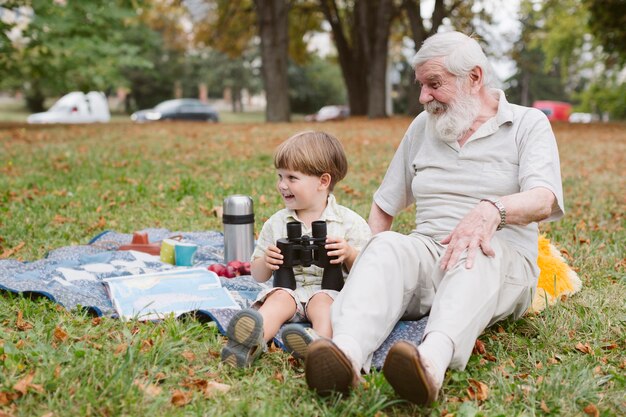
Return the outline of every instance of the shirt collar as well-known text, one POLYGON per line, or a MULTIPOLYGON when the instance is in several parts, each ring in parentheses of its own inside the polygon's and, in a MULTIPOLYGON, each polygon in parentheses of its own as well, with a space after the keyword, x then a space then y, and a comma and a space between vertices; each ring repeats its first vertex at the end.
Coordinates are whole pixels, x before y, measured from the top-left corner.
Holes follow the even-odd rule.
MULTIPOLYGON (((326 208, 325 208, 320 217, 319 220, 328 221, 332 221, 341 222, 342 220, 339 214, 338 205, 335 197, 332 193, 328 195, 326 208)), ((300 221, 297 216, 295 210, 291 209, 287 209, 287 217, 292 219, 296 221, 300 221)))

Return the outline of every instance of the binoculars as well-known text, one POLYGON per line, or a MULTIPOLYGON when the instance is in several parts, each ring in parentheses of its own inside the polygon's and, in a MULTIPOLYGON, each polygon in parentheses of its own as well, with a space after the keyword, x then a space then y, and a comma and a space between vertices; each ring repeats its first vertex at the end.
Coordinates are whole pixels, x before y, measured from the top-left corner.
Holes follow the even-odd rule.
POLYGON ((287 223, 287 238, 278 239, 276 245, 280 250, 283 257, 283 263, 274 273, 273 286, 296 290, 296 284, 293 267, 300 265, 306 267, 315 265, 324 269, 321 287, 338 291, 342 289, 344 282, 342 270, 342 264, 331 264, 330 260, 338 257, 328 257, 325 247, 327 228, 325 221, 313 221, 312 226, 312 238, 306 235, 302 236, 301 223, 296 221, 287 223))

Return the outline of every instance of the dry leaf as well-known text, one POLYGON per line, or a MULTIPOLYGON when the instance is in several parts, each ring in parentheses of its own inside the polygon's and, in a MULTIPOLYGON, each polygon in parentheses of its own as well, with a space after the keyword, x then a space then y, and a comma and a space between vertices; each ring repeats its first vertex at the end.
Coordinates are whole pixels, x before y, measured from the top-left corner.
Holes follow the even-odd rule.
POLYGON ((190 351, 184 351, 181 355, 189 362, 193 362, 196 358, 196 354, 190 351))
POLYGON ((489 391, 488 387, 485 383, 473 379, 469 379, 470 386, 467 390, 468 395, 470 399, 480 401, 485 401, 488 397, 489 391))
POLYGON ((599 415, 599 411, 595 405, 593 404, 589 404, 582 410, 588 415, 594 417, 598 417, 599 415))
POLYGON ((114 350, 114 355, 125 354, 128 348, 128 345, 124 343, 117 345, 115 349, 114 350))
POLYGON ((22 331, 31 330, 33 326, 29 323, 24 320, 23 319, 23 313, 20 309, 17 314, 16 326, 18 330, 22 331))
POLYGON ((154 377, 155 381, 159 382, 159 383, 166 379, 166 377, 165 373, 161 372, 158 372, 154 377))
POLYGON ((68 335, 61 327, 57 326, 56 326, 53 333, 54 340, 59 342, 63 342, 67 340, 68 339, 68 335))
POLYGON ((275 380, 281 383, 284 383, 284 376, 281 371, 276 371, 274 375, 274 380, 275 380))
POLYGON ((20 242, 17 246, 11 249, 9 249, 5 250, 1 255, 0 253, 0 259, 6 259, 16 253, 20 250, 25 246, 25 242, 20 242))
POLYGON ((231 389, 230 385, 217 382, 213 381, 209 381, 206 388, 204 392, 204 395, 209 397, 215 394, 216 393, 226 393, 231 389))
POLYGON ((592 354, 592 350, 588 343, 583 344, 580 342, 576 344, 575 349, 583 353, 588 354, 592 354))
POLYGON ((192 396, 191 392, 187 392, 180 390, 174 390, 174 392, 173 392, 170 400, 171 404, 179 407, 184 406, 190 402, 191 402, 192 396))
POLYGON ((162 390, 162 388, 154 384, 147 383, 143 383, 139 380, 135 380, 134 379, 133 384, 139 388, 139 390, 149 397, 155 397, 161 394, 162 390))
POLYGON ((101 324, 102 320, 102 318, 100 317, 94 317, 91 321, 92 326, 97 326, 101 324))
POLYGON ((223 215, 223 207, 221 206, 214 206, 212 210, 210 211, 216 216, 214 217, 221 218, 223 215))
POLYGON ((485 347, 483 342, 477 339, 475 342, 475 345, 473 349, 473 353, 483 355, 486 351, 485 347))
POLYGON ((29 387, 30 387, 35 374, 35 373, 36 372, 32 371, 16 383, 13 387, 14 390, 22 394, 20 395, 25 395, 28 391, 29 387))
POLYGON ((144 339, 143 341, 142 339, 140 351, 143 353, 150 351, 154 344, 154 341, 151 339, 144 339))
POLYGON ((540 406, 541 410, 545 412, 546 413, 550 413, 550 410, 545 403, 544 399, 543 401, 542 399, 540 406))
POLYGON ((19 394, 18 394, 14 392, 6 392, 2 391, 1 393, 0 391, 0 405, 5 406, 10 404, 19 397, 19 394))

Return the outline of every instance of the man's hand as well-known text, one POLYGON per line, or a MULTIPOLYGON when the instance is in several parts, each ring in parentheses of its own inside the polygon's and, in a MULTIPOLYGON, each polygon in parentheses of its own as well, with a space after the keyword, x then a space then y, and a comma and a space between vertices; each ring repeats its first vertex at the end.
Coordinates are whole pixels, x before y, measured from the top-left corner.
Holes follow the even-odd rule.
POLYGON ((467 250, 467 256, 465 266, 468 270, 472 268, 477 248, 480 248, 485 255, 491 257, 496 255, 490 244, 491 239, 500 221, 499 213, 496 207, 492 204, 488 202, 480 202, 477 206, 464 217, 450 234, 441 241, 442 244, 449 244, 440 262, 440 268, 445 271, 449 270, 454 266, 465 250, 467 250))
POLYGON ((273 271, 278 270, 279 266, 283 264, 283 256, 280 251, 278 247, 274 245, 269 245, 265 253, 265 263, 266 267, 273 271))

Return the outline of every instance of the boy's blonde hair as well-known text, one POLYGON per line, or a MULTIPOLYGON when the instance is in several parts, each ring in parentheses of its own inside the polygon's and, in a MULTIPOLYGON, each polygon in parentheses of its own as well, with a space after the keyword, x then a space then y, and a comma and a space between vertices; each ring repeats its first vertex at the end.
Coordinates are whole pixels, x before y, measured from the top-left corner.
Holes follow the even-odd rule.
POLYGON ((296 134, 279 145, 274 154, 274 164, 276 169, 285 169, 302 172, 307 175, 320 176, 325 173, 329 173, 332 179, 328 190, 332 191, 335 185, 346 176, 348 169, 347 157, 341 144, 335 137, 324 132, 316 131, 305 131, 296 134))

